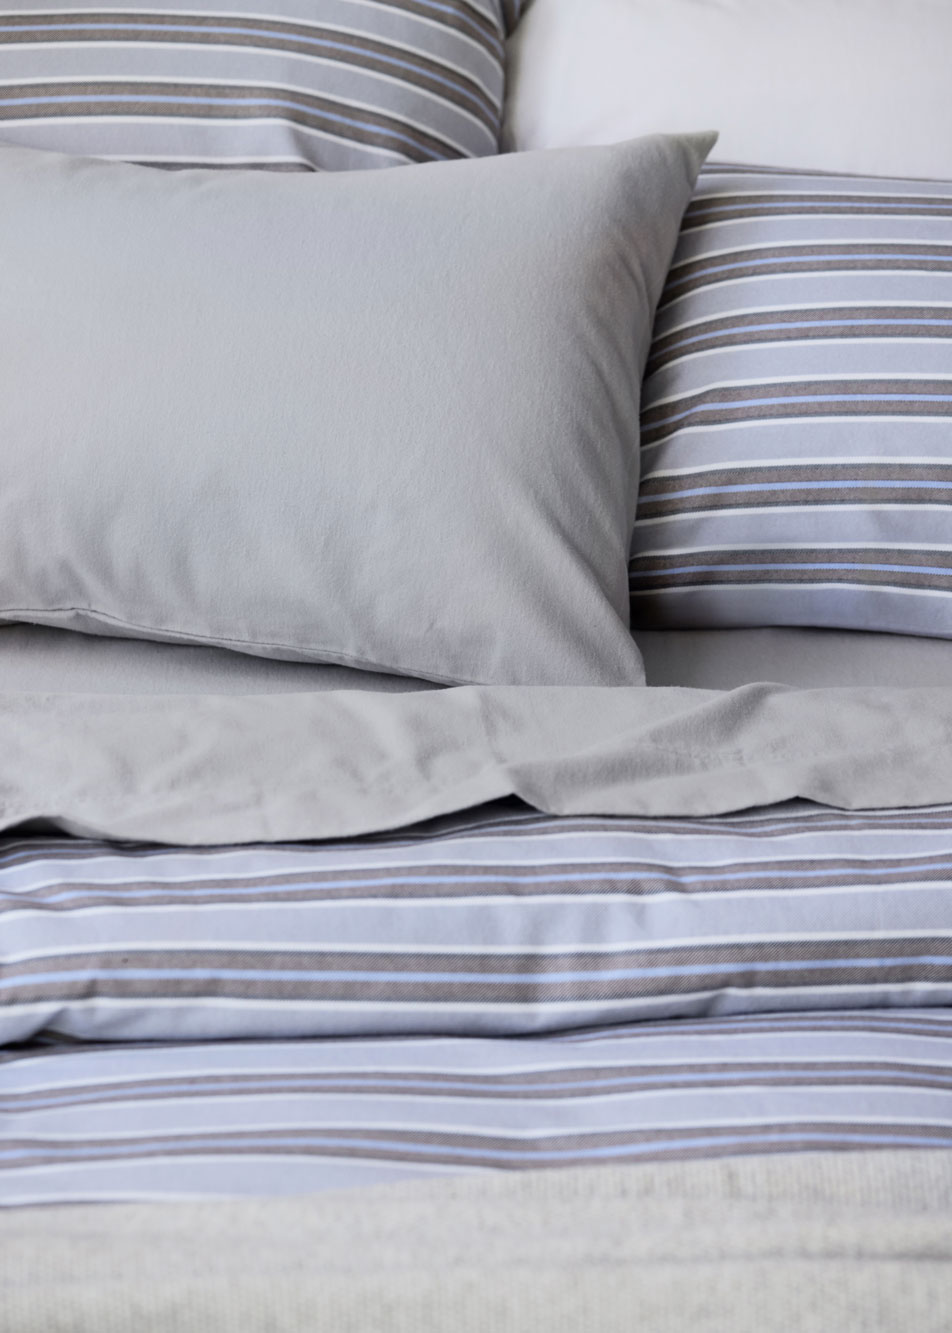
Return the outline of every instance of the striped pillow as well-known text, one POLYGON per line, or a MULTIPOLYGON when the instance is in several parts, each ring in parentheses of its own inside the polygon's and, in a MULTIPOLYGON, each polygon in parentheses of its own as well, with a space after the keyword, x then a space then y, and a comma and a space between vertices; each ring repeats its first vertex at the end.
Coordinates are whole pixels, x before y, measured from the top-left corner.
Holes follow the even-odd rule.
POLYGON ((678 250, 659 309, 643 398, 641 491, 630 568, 633 624, 644 626, 821 626, 952 637, 952 183, 858 178, 720 167, 706 170, 684 221, 678 250))
POLYGON ((28 0, 0 13, 0 139, 24 146, 173 167, 199 165, 338 170, 487 155, 497 152, 502 108, 505 34, 516 21, 524 0, 281 0, 269 6, 258 0, 202 0, 196 5, 167 0, 132 0, 97 10, 80 0, 28 0))

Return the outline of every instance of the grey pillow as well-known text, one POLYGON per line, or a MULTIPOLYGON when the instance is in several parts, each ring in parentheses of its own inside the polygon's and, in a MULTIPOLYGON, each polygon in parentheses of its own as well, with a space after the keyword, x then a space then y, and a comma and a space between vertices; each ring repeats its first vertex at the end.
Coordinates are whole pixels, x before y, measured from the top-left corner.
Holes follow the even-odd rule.
POLYGON ((643 681, 640 656, 629 634, 626 556, 636 500, 639 388, 655 306, 697 172, 714 136, 652 137, 620 145, 320 177, 208 172, 173 173, 12 148, 0 150, 0 330, 0 617, 105 634, 218 645, 267 657, 330 662, 451 682, 619 684, 643 681))
POLYGON ((0 15, 0 139, 21 146, 110 157, 167 166, 253 166, 275 169, 348 169, 492 154, 498 150, 505 65, 504 37, 520 16, 518 0, 232 0, 133 0, 95 12, 81 3, 32 3, 28 8, 3 6, 0 15))

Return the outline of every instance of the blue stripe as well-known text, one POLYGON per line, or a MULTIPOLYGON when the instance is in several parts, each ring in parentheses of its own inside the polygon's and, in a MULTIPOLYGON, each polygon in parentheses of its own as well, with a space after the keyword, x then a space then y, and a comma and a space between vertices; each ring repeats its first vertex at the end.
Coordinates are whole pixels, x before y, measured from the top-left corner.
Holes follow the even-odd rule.
POLYGON ((678 574, 709 572, 723 573, 730 570, 753 571, 801 570, 807 571, 816 570, 868 571, 898 573, 914 573, 947 577, 952 574, 952 570, 920 566, 899 566, 842 562, 792 562, 780 563, 746 563, 742 565, 696 565, 670 568, 659 572, 656 576, 668 576, 678 574))
POLYGON ((428 151, 407 136, 401 133, 323 110, 318 111, 288 99, 270 98, 236 97, 208 98, 150 95, 146 98, 140 95, 89 95, 80 99, 68 96, 50 96, 34 98, 0 98, 0 106, 22 106, 81 102, 94 103, 123 103, 140 104, 144 101, 177 105, 199 105, 212 106, 245 105, 297 110, 361 129, 365 129, 405 143, 424 153, 433 160, 442 160, 442 156, 428 151))
MULTIPOLYGON (((733 976, 746 969, 758 972, 793 972, 809 970, 929 967, 948 967, 952 961, 949 955, 911 955, 898 958, 767 960, 740 960, 729 963, 704 963, 702 959, 693 965, 646 967, 535 973, 517 972, 392 972, 368 970, 319 970, 260 968, 215 968, 213 972, 195 968, 75 968, 53 973, 9 977, 0 980, 3 989, 58 983, 79 975, 86 981, 114 978, 125 980, 194 980, 204 978, 281 983, 291 981, 319 982, 385 982, 389 984, 423 985, 460 983, 488 985, 507 985, 515 983, 536 987, 605 980, 632 980, 718 974, 733 976)), ((565 1004, 578 1002, 570 999, 565 1004)))

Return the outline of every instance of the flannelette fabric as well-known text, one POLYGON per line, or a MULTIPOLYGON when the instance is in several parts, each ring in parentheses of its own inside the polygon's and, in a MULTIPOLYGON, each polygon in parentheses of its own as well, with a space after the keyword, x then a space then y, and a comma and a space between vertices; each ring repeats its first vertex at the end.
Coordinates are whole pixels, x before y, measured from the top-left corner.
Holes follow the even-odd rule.
POLYGON ((618 685, 643 681, 640 657, 629 633, 626 555, 635 508, 639 393, 654 309, 698 169, 714 136, 654 137, 617 146, 314 177, 206 171, 175 173, 12 148, 0 152, 5 224, 0 242, 0 458, 0 617, 100 633, 220 646, 271 657, 327 662, 451 682, 618 685))
POLYGON ((390 835, 333 843, 177 848, 54 837, 5 838, 0 845, 0 1046, 30 1040, 45 1032, 83 1041, 279 1039, 431 1035, 513 1037, 623 1022, 736 1014, 952 1005, 952 865, 947 851, 952 807, 843 813, 798 801, 724 816, 682 819, 550 817, 502 802, 390 835))
POLYGON ((132 0, 98 7, 81 0, 25 0, 0 12, 0 140, 22 146, 136 161, 164 167, 253 167, 274 170, 342 170, 492 154, 498 149, 504 80, 504 38, 518 17, 522 0, 198 0, 132 0))
POLYGON ((679 245, 660 305, 644 388, 641 443, 642 480, 631 562, 632 623, 652 627, 810 626, 952 637, 952 183, 708 167, 686 213, 679 245))

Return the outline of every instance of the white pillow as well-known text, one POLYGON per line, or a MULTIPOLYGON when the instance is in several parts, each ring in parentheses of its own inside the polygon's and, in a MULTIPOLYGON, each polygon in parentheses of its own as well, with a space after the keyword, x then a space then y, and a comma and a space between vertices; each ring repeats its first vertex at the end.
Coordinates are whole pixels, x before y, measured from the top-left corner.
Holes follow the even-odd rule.
POLYGON ((719 127, 719 161, 875 174, 952 178, 952 3, 948 0, 534 0, 510 45, 509 94, 504 140, 509 148, 522 149, 612 142, 655 131, 672 132, 709 124, 719 127))

